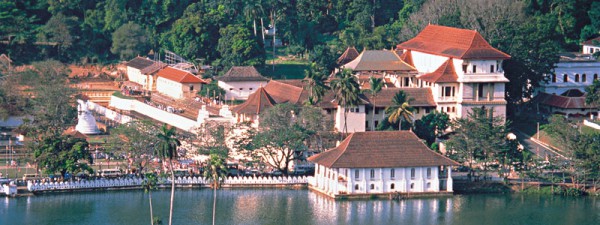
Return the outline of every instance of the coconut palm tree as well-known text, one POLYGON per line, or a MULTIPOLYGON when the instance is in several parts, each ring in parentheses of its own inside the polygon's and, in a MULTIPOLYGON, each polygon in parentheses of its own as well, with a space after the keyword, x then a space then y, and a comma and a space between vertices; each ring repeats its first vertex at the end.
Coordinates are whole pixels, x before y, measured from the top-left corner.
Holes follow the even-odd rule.
POLYGON ((371 123, 374 127, 373 131, 375 128, 374 124, 376 107, 375 104, 375 99, 377 95, 381 90, 383 86, 383 79, 381 78, 376 78, 372 76, 369 79, 370 88, 369 91, 372 94, 373 98, 373 112, 371 120, 371 123))
POLYGON ((169 163, 169 167, 171 175, 171 193, 170 206, 169 225, 172 225, 173 206, 175 185, 175 179, 173 169, 173 160, 177 158, 177 148, 181 145, 180 141, 176 138, 175 127, 169 127, 165 124, 161 127, 157 136, 159 140, 157 144, 157 148, 155 149, 155 153, 161 158, 165 160, 168 159, 169 163))
POLYGON ((347 132, 347 111, 350 106, 354 106, 358 104, 360 100, 359 99, 360 87, 356 79, 353 75, 351 70, 347 69, 344 69, 335 74, 335 78, 331 82, 331 88, 333 89, 337 103, 344 111, 344 124, 343 133, 346 134, 347 132))
MULTIPOLYGON (((243 10, 243 14, 245 15, 246 19, 252 20, 254 32, 254 36, 256 36, 257 32, 256 17, 261 17, 264 13, 264 11, 262 5, 262 0, 250 0, 252 1, 247 1, 243 10)), ((263 31, 261 30, 261 32, 265 32, 263 31)))
POLYGON ((385 109, 385 112, 388 116, 388 121, 391 123, 399 122, 399 130, 402 130, 402 119, 412 124, 413 112, 414 108, 409 105, 409 102, 413 99, 408 99, 407 95, 404 91, 400 91, 395 94, 392 100, 393 104, 385 109))
POLYGON ((151 224, 154 225, 154 220, 152 202, 152 195, 151 193, 152 189, 156 189, 156 187, 158 180, 155 174, 153 173, 147 173, 146 172, 144 181, 142 183, 142 187, 146 193, 147 192, 149 195, 149 200, 150 210, 151 224))
POLYGON ((213 214, 212 219, 213 217, 212 224, 215 225, 216 205, 216 191, 220 186, 221 183, 226 179, 227 173, 227 168, 225 164, 225 158, 223 155, 216 153, 211 153, 208 163, 204 170, 204 177, 211 181, 211 187, 213 190, 213 214))
POLYGON ((309 69, 305 71, 305 78, 302 80, 307 84, 304 88, 308 88, 309 95, 308 104, 313 105, 317 104, 325 93, 329 88, 325 83, 327 79, 327 75, 323 73, 324 69, 319 67, 314 63, 312 63, 309 69))

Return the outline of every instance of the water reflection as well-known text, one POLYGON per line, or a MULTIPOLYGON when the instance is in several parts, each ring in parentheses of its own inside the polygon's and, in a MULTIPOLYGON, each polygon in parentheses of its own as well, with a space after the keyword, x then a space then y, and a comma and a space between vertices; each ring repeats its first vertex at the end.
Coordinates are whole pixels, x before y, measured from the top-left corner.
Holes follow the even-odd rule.
MULTIPOLYGON (((407 224, 596 224, 600 219, 600 202, 594 198, 565 198, 549 196, 503 195, 479 195, 399 200, 337 200, 306 190, 270 189, 222 189, 217 192, 217 224, 407 224)), ((3 207, 0 207, 0 224, 146 224, 150 223, 148 195, 141 191, 117 191, 111 192, 51 194, 30 197, 14 198, 5 198, 3 207)), ((178 190, 175 197, 174 224, 211 224, 212 218, 213 191, 208 189, 178 190)), ((166 190, 153 192, 154 213, 165 221, 168 219, 168 212, 170 193, 166 190)))

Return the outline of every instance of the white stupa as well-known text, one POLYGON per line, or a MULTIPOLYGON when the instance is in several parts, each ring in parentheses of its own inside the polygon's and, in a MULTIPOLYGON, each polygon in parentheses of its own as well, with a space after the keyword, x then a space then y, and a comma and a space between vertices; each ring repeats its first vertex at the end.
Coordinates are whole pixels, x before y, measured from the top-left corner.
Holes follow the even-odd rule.
POLYGON ((101 132, 98 128, 94 117, 90 111, 87 102, 77 99, 78 105, 78 123, 75 128, 78 131, 83 134, 98 134, 101 132))

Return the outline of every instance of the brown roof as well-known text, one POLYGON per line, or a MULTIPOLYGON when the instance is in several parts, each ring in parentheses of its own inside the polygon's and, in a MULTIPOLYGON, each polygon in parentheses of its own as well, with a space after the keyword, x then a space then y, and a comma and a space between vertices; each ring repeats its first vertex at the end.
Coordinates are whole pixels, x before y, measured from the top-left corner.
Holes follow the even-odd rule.
POLYGON ((600 37, 595 37, 597 38, 593 38, 585 41, 581 44, 585 45, 598 46, 596 47, 600 46, 600 37))
POLYGON ((167 66, 167 64, 160 62, 154 61, 146 58, 140 57, 139 56, 126 63, 127 66, 139 69, 142 74, 146 74, 153 73, 167 66))
POLYGON ((365 50, 356 58, 342 67, 350 69, 354 71, 416 71, 416 69, 403 61, 400 58, 395 52, 386 50, 365 50))
POLYGON ((272 80, 264 87, 266 92, 278 103, 284 103, 288 102, 294 104, 302 103, 303 87, 302 80, 272 80))
POLYGON ((308 158, 308 160, 330 168, 387 168, 410 167, 442 166, 440 165, 455 166, 460 164, 444 156, 429 149, 415 134, 410 131, 376 131, 374 132, 357 132, 350 135, 337 147, 308 158))
POLYGON ((337 60, 337 65, 343 65, 353 60, 358 57, 359 53, 354 47, 348 47, 344 52, 337 60))
POLYGON ((406 50, 400 55, 400 59, 405 62, 409 65, 413 67, 414 67, 414 63, 413 62, 411 50, 406 50))
POLYGON ((585 96, 575 97, 571 97, 540 92, 532 101, 538 102, 542 104, 554 107, 565 109, 579 109, 596 108, 592 105, 587 105, 585 102, 585 96))
POLYGON ((418 76, 418 79, 423 80, 428 82, 441 83, 453 83, 457 82, 458 78, 458 76, 456 73, 454 65, 452 58, 450 58, 445 62, 437 69, 434 72, 418 76))
POLYGON ((232 111, 237 114, 259 114, 263 111, 275 105, 276 101, 267 93, 263 87, 260 87, 258 90, 251 94, 245 102, 239 105, 232 108, 232 111))
POLYGON ((412 50, 426 53, 461 59, 510 59, 509 55, 494 48, 476 31, 436 25, 428 25, 415 37, 403 43, 397 45, 397 48, 408 50, 412 50))
POLYGON ((255 67, 251 66, 233 66, 228 72, 221 76, 216 78, 217 80, 225 82, 246 81, 267 81, 270 80, 264 77, 257 71, 255 67))
POLYGON ((181 70, 170 67, 166 67, 158 72, 157 76, 161 77, 180 83, 208 83, 186 71, 181 70))
POLYGON ((409 102, 410 106, 419 107, 435 107, 436 105, 430 88, 384 88, 374 97, 369 92, 365 92, 364 95, 367 98, 371 105, 375 105, 377 107, 386 107, 392 105, 392 100, 394 95, 400 91, 404 91, 408 96, 409 99, 414 99, 409 102))
POLYGON ((71 136, 76 138, 87 139, 88 136, 76 130, 75 127, 70 127, 62 133, 64 134, 62 135, 66 135, 71 136))

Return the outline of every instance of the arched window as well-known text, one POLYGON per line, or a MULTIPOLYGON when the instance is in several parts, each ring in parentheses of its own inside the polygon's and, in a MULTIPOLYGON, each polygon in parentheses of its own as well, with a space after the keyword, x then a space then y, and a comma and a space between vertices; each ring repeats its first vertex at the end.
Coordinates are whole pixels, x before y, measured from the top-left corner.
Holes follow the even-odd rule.
POLYGON ((555 83, 556 83, 556 74, 552 74, 552 82, 555 83))
POLYGON ((579 74, 575 74, 575 82, 579 82, 580 79, 580 75, 579 74))
POLYGON ((568 82, 568 76, 569 75, 565 74, 563 76, 563 82, 566 82, 564 83, 568 82))
POLYGON ((581 82, 585 83, 586 81, 587 83, 587 78, 586 74, 582 74, 582 77, 581 82))
POLYGON ((359 190, 359 185, 357 183, 355 186, 355 190, 359 190))
POLYGON ((375 189, 375 185, 373 184, 371 184, 370 187, 371 190, 374 190, 375 189))
POLYGON ((410 189, 414 189, 414 183, 411 183, 410 185, 410 189))
POLYGON ((391 190, 395 189, 395 185, 393 182, 390 186, 390 189, 393 189, 391 190))

